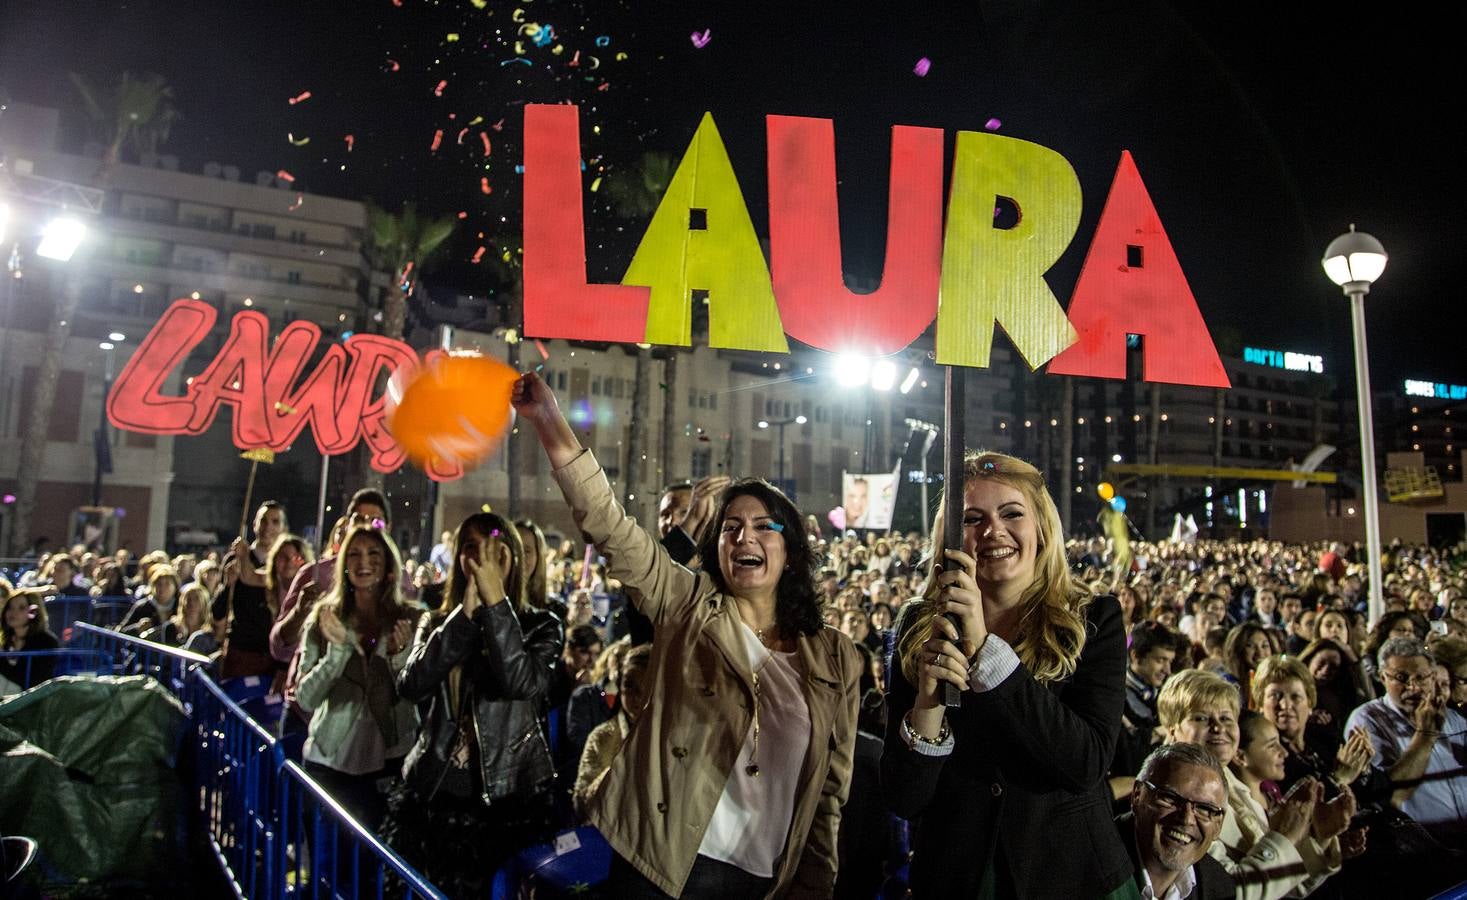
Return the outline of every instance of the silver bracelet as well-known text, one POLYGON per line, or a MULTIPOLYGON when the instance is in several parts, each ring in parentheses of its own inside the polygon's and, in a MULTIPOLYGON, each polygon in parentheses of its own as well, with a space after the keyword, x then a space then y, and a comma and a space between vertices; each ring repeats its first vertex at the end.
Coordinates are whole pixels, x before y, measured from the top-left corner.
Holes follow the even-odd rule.
POLYGON ((931 746, 940 746, 945 744, 951 736, 950 728, 945 716, 943 720, 937 738, 928 738, 916 731, 911 724, 909 711, 902 719, 902 727, 904 735, 909 742, 918 742, 931 746))

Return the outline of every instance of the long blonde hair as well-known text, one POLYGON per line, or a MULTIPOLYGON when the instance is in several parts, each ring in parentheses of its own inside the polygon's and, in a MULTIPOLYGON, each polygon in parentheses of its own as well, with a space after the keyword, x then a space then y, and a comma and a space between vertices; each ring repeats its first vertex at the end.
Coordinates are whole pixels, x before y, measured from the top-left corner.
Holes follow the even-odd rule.
MULTIPOLYGON (((1064 679, 1074 672, 1086 640, 1085 611, 1094 594, 1070 573, 1065 555, 1062 523, 1039 470, 1026 461, 997 452, 968 450, 964 455, 963 485, 977 478, 988 478, 1020 491, 1035 518, 1038 530, 1034 580, 1020 597, 1019 632, 1013 647, 1025 668, 1040 682, 1064 679)), ((912 684, 917 684, 920 649, 932 635, 934 620, 941 612, 936 581, 932 577, 929 559, 928 578, 911 625, 907 627, 898 647, 903 673, 912 684)), ((941 541, 946 496, 938 504, 931 557, 936 558, 941 541)))

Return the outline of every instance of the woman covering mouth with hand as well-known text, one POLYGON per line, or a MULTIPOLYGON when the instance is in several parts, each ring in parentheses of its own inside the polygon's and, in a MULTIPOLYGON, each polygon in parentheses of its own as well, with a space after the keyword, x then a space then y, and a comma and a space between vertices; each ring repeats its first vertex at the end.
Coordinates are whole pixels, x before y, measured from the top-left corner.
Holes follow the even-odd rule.
MULTIPOLYGON (((1120 605, 1112 596, 1095 597, 1069 573, 1059 515, 1038 470, 1013 456, 969 451, 964 458, 962 493, 942 500, 963 503, 963 544, 941 555, 921 597, 904 605, 896 623, 898 664, 891 666, 888 722, 880 779, 888 802, 901 817, 918 821, 910 884, 915 896, 1058 898, 1124 896, 1131 885, 1131 862, 1111 819, 1107 775, 1120 726, 1125 687, 1126 650, 1120 605), (944 682, 961 689, 961 708, 945 709, 939 689, 944 682), (961 622, 961 632, 943 615, 951 613, 961 622)), ((943 532, 940 504, 935 535, 943 532)))
POLYGON ((578 527, 610 561, 608 574, 640 592, 639 609, 655 626, 644 710, 631 725, 622 748, 587 805, 588 817, 615 850, 607 893, 618 898, 808 896, 829 898, 835 886, 838 821, 852 775, 861 660, 848 638, 823 624, 815 584, 816 559, 806 536, 804 518, 784 494, 762 480, 715 477, 696 484, 684 530, 703 536, 698 546, 704 569, 696 574, 678 564, 623 510, 594 456, 580 445, 547 385, 532 372, 516 382, 512 404, 538 435, 578 527))

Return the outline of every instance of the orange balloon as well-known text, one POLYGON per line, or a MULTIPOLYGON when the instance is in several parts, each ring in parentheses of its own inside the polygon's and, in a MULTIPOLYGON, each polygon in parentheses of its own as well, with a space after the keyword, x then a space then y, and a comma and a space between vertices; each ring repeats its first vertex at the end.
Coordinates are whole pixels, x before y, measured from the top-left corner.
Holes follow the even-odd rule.
POLYGON ((468 468, 490 456, 512 420, 511 390, 520 373, 496 359, 473 355, 442 355, 418 368, 407 380, 400 393, 389 391, 399 398, 388 414, 388 428, 409 459, 425 469, 433 459, 456 462, 468 468))

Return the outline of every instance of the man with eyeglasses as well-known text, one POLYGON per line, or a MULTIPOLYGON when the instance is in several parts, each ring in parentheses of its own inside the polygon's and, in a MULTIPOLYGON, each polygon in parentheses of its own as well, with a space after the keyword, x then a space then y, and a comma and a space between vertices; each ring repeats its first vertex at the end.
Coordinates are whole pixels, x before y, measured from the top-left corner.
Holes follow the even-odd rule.
POLYGON ((1206 852, 1223 827, 1227 794, 1221 765, 1209 751, 1196 744, 1170 743, 1155 750, 1144 761, 1131 794, 1132 812, 1116 817, 1117 828, 1135 866, 1135 895, 1143 900, 1220 900, 1235 897, 1235 883, 1226 869, 1206 852))
POLYGON ((1434 679, 1433 660, 1423 643, 1413 636, 1387 639, 1378 652, 1379 671, 1388 695, 1361 705, 1350 715, 1345 732, 1364 727, 1375 748, 1378 764, 1388 772, 1393 786, 1392 803, 1448 847, 1467 851, 1467 718, 1448 707, 1446 697, 1441 696, 1434 679))

